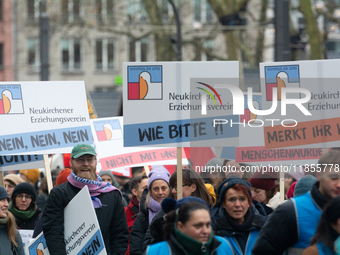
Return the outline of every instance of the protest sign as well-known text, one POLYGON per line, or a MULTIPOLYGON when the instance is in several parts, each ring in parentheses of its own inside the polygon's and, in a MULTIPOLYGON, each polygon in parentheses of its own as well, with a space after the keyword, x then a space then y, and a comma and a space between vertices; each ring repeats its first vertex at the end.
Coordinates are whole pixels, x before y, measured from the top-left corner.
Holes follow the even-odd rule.
POLYGON ((232 84, 238 87, 239 63, 234 61, 216 61, 212 62, 173 62, 123 63, 123 78, 124 130, 124 146, 153 146, 196 147, 222 146, 227 143, 236 146, 238 142, 238 127, 213 126, 213 120, 218 117, 235 122, 239 121, 239 116, 232 115, 232 97, 229 91, 215 88, 216 84, 232 84))
POLYGON ((0 171, 7 171, 14 170, 27 169, 40 168, 44 167, 43 156, 44 155, 9 155, 5 156, 0 156, 0 171))
POLYGON ((31 255, 50 255, 50 254, 47 247, 46 240, 43 234, 43 232, 42 231, 39 235, 30 242, 25 250, 25 253, 31 255))
POLYGON ((89 193, 88 187, 85 185, 83 189, 77 194, 65 208, 64 213, 65 217, 64 218, 65 233, 64 234, 67 254, 91 254, 95 255, 99 254, 102 255, 107 254, 98 222, 89 193), (80 214, 83 217, 79 217, 80 214), (74 212, 79 212, 78 214, 74 212))
MULTIPOLYGON (((173 165, 177 164, 177 157, 176 148, 146 147, 124 147, 123 137, 123 117, 114 117, 110 118, 103 118, 90 120, 95 144, 102 171, 111 170, 116 174, 126 176, 126 168, 135 166, 156 165, 173 165)), ((182 164, 189 164, 184 153, 182 154, 182 164)))
MULTIPOLYGON (((280 165, 288 163, 289 164, 306 164, 317 163, 317 161, 322 155, 322 148, 295 148, 267 149, 265 148, 264 137, 264 122, 265 116, 256 115, 250 111, 247 102, 248 96, 246 92, 244 96, 245 108, 244 115, 241 115, 240 122, 245 124, 239 124, 239 146, 235 147, 224 147, 221 154, 221 158, 233 159, 239 163, 250 163, 256 165, 280 165)), ((260 93, 253 93, 252 97, 253 106, 257 109, 262 110, 262 98, 260 93)))
POLYGON ((33 230, 20 229, 19 232, 22 239, 23 245, 25 250, 25 247, 29 244, 31 239, 32 239, 33 234, 33 230))
POLYGON ((3 124, 0 128, 0 155, 8 155, 69 153, 76 144, 83 142, 92 144, 92 136, 90 128, 89 115, 87 105, 85 87, 84 82, 78 81, 38 82, 0 82, 0 120, 3 124))
POLYGON ((44 155, 8 155, 4 156, 0 156, 0 171, 5 171, 23 169, 27 169, 40 168, 44 167, 43 156, 44 155))
POLYGON ((266 123, 264 130, 265 147, 268 149, 290 147, 309 148, 315 148, 340 147, 340 106, 339 102, 340 90, 338 85, 340 77, 337 67, 340 63, 340 60, 316 60, 312 61, 279 62, 271 63, 260 63, 261 89, 264 109, 268 109, 277 101, 277 109, 266 118, 275 120, 275 124, 270 123, 266 123), (274 94, 273 88, 276 88, 278 92, 274 94))
MULTIPOLYGON (((88 187, 85 185, 83 189, 71 200, 64 210, 64 234, 66 253, 69 254, 80 254, 103 255, 107 254, 97 218, 93 206, 89 193, 88 187)), ((28 249, 30 255, 49 255, 48 251, 46 248, 46 241, 42 233, 29 244, 28 249), (44 253, 39 253, 38 250, 39 250, 44 253)))

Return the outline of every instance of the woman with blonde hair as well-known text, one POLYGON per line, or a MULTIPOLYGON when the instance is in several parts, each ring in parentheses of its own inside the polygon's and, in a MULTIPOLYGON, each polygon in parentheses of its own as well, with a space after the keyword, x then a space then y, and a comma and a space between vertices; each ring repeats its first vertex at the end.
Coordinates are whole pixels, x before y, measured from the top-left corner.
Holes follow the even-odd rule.
POLYGON ((9 197, 6 189, 0 186, 0 254, 4 254, 9 255, 13 254, 24 255, 23 243, 20 235, 15 226, 15 220, 13 215, 8 211, 9 201, 9 197))

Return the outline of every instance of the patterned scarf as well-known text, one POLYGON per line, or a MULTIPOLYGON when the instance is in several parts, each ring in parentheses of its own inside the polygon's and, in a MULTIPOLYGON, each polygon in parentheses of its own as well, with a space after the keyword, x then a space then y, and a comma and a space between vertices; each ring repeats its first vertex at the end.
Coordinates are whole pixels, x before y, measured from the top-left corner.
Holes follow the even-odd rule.
POLYGON ((73 170, 71 173, 67 178, 70 184, 76 187, 81 189, 86 185, 87 185, 90 193, 94 208, 101 208, 102 206, 101 202, 96 196, 100 195, 102 193, 106 193, 110 192, 114 190, 118 190, 122 198, 122 196, 121 191, 110 184, 111 183, 105 182, 101 182, 101 179, 99 175, 97 175, 97 181, 81 178, 74 174, 73 170))

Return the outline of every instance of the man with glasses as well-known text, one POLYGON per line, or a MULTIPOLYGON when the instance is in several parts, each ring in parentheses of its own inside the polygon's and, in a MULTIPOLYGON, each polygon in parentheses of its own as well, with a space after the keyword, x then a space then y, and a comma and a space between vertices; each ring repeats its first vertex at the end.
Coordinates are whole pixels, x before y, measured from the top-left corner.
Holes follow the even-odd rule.
POLYGON ((82 143, 75 146, 72 150, 70 164, 72 172, 68 178, 68 182, 59 185, 53 188, 47 201, 42 217, 44 234, 50 254, 67 255, 64 240, 64 208, 81 189, 86 185, 88 186, 105 244, 107 254, 123 255, 127 247, 129 233, 122 203, 122 197, 120 191, 109 183, 105 182, 100 182, 100 178, 96 173, 96 167, 97 163, 96 154, 94 148, 90 145, 82 143))

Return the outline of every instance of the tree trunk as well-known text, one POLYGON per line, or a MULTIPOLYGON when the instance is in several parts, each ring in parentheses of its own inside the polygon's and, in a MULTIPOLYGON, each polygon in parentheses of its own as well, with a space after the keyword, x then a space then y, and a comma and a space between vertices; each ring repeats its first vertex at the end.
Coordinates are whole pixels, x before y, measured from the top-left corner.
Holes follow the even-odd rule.
MULTIPOLYGON (((154 29, 153 34, 154 34, 156 53, 156 61, 169 61, 173 60, 174 52, 171 42, 171 36, 162 30, 160 29, 154 29)), ((163 25, 163 23, 161 15, 161 11, 157 3, 157 1, 153 0, 142 0, 144 7, 148 14, 152 25, 154 26, 158 26, 158 27, 163 25)))
MULTIPOLYGON (((212 8, 216 14, 219 19, 220 19, 229 15, 235 14, 239 13, 242 8, 246 5, 247 1, 248 0, 208 0, 212 8)), ((239 31, 226 31, 225 33, 225 37, 227 46, 227 50, 228 60, 237 60, 241 61, 240 57, 239 36, 240 36, 239 31)))
POLYGON ((320 59, 324 59, 323 42, 322 38, 317 22, 316 17, 313 11, 312 6, 312 1, 310 0, 300 0, 300 4, 299 8, 301 12, 304 16, 304 18, 306 25, 307 33, 309 37, 309 43, 311 47, 310 54, 310 58, 311 60, 320 59))
MULTIPOLYGON (((255 48, 255 52, 254 63, 252 66, 258 66, 259 63, 263 61, 264 42, 265 34, 265 29, 259 29, 257 35, 257 39, 255 48)), ((261 24, 265 22, 267 17, 266 14, 268 6, 268 0, 262 0, 261 3, 261 8, 259 22, 261 24)))

